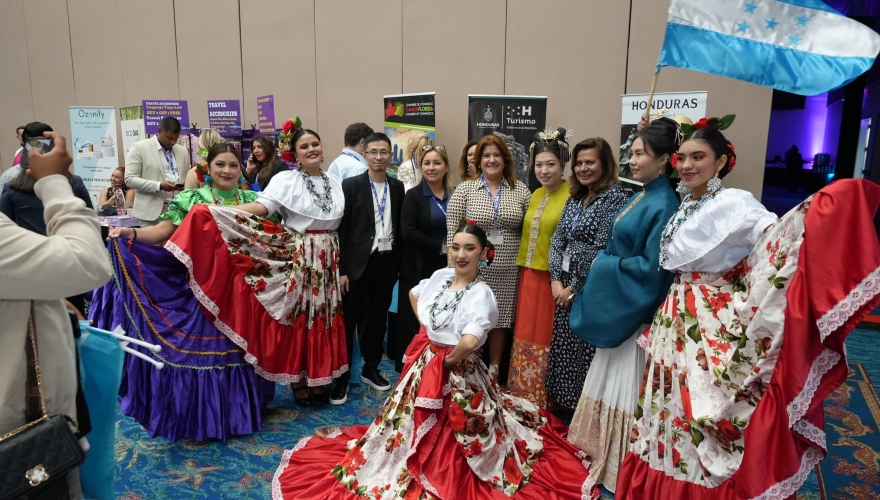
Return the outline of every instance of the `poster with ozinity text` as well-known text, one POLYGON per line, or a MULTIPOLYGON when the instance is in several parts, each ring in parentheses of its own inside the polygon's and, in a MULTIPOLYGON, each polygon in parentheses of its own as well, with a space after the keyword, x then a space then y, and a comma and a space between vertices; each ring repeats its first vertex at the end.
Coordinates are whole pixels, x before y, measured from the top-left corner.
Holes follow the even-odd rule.
POLYGON ((135 142, 146 138, 143 110, 141 105, 120 107, 120 125, 122 133, 122 143, 124 159, 127 159, 127 154, 135 142))
POLYGON ((257 101, 258 127, 259 134, 275 138, 276 133, 274 99, 274 95, 267 95, 265 96, 258 96, 257 101))
POLYGON ((532 193, 541 186, 534 173, 529 167, 529 147, 534 140, 536 133, 544 129, 546 125, 547 98, 543 96, 469 95, 468 128, 468 140, 478 140, 484 136, 493 134, 503 138, 513 156, 516 167, 515 172, 516 179, 526 184, 532 193))
MULTIPOLYGON (((624 183, 623 187, 637 191, 641 190, 642 183, 634 180, 629 164, 631 137, 635 130, 637 125, 646 112, 649 94, 630 94, 622 96, 621 145, 619 151, 619 178, 624 183)), ((706 115, 707 92, 703 91, 687 92, 655 93, 651 107, 651 120, 663 117, 673 118, 678 115, 688 116, 694 123, 706 115)))
MULTIPOLYGON (((411 137, 423 133, 427 134, 431 139, 435 140, 435 92, 391 95, 384 96, 384 133, 391 139, 392 147, 392 156, 390 161, 389 170, 394 176, 398 176, 398 168, 403 161, 406 147, 411 137)), ((419 175, 415 172, 411 179, 417 179, 419 175)))
POLYGON ((110 175, 119 165, 117 148, 118 146, 116 128, 115 107, 69 107, 74 165, 74 173, 81 177, 91 196, 93 204, 97 209, 100 191, 104 188, 110 186, 110 175))
POLYGON ((224 138, 236 138, 241 136, 242 125, 241 110, 241 104, 239 100, 210 100, 206 102, 208 106, 209 127, 215 130, 224 138))
POLYGON ((159 130, 159 124, 162 119, 169 116, 177 118, 181 124, 182 132, 189 129, 188 105, 186 100, 143 100, 143 106, 145 125, 145 133, 151 136, 156 135, 159 130))

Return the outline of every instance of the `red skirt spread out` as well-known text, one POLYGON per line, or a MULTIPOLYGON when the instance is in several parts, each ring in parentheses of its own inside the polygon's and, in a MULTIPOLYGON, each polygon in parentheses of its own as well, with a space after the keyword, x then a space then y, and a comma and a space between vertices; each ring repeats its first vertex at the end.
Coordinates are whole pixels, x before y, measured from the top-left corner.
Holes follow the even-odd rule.
POLYGON ((502 499, 507 498, 549 500, 598 498, 599 492, 588 476, 589 462, 585 455, 562 438, 566 428, 562 423, 525 400, 500 393, 490 381, 487 370, 476 353, 448 370, 442 361, 451 350, 431 344, 423 328, 410 345, 400 380, 371 425, 348 428, 325 437, 307 437, 285 453, 273 480, 272 499, 351 499, 366 497, 376 499, 502 499))
POLYGON ((246 352, 245 360, 253 365, 257 373, 268 380, 295 382, 306 379, 310 386, 325 385, 348 370, 345 332, 338 280, 338 241, 336 232, 311 232, 300 234, 265 219, 245 216, 242 212, 217 206, 195 205, 166 246, 189 270, 190 287, 218 329, 246 352))
POLYGON ((826 454, 823 400, 847 378, 844 340, 863 317, 880 303, 880 247, 872 220, 880 202, 880 186, 859 179, 834 182, 783 217, 758 243, 746 263, 716 280, 697 273, 679 277, 645 341, 649 357, 631 441, 632 445, 619 473, 615 499, 709 499, 713 500, 793 498, 812 469, 826 454), (700 387, 701 380, 714 375, 716 383, 700 387))

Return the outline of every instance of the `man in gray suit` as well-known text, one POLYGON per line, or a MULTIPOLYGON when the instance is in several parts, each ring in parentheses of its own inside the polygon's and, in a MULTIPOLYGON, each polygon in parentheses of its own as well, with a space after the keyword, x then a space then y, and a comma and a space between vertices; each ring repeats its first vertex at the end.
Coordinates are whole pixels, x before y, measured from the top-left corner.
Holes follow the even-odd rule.
POLYGON ((182 189, 186 175, 192 166, 188 151, 177 143, 181 130, 181 123, 175 117, 166 117, 161 120, 158 134, 151 138, 136 142, 131 148, 126 159, 125 182, 128 187, 135 189, 134 214, 139 220, 141 227, 145 227, 155 225, 159 216, 167 211, 168 204, 176 193, 182 189))

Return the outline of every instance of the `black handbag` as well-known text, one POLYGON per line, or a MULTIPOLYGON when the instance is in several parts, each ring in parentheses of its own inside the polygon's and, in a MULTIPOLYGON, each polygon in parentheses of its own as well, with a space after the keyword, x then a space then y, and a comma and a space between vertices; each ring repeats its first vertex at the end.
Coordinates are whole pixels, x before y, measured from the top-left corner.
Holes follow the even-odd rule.
POLYGON ((67 482, 66 475, 85 461, 85 454, 78 441, 70 424, 77 425, 70 417, 60 414, 51 416, 47 415, 39 364, 33 301, 27 328, 30 342, 26 342, 27 372, 26 390, 28 423, 0 437, 0 500, 13 500, 25 495, 35 495, 53 486, 60 486, 56 481, 67 482))

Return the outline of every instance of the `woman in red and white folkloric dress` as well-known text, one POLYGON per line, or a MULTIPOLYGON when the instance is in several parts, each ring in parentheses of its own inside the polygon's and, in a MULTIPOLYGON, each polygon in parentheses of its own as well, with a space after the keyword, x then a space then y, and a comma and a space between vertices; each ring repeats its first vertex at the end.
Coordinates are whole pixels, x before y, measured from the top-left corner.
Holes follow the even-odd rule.
POLYGON ((826 453, 823 401, 847 376, 843 340, 860 318, 880 302, 880 250, 872 220, 880 200, 880 186, 864 181, 839 180, 777 220, 746 191, 722 188, 719 180, 734 164, 733 148, 716 128, 722 121, 711 118, 707 128, 697 128, 682 144, 676 157, 684 187, 693 189, 662 233, 660 263, 677 277, 642 343, 648 359, 631 438, 631 447, 618 476, 616 499, 705 498, 720 500, 752 498, 771 499, 793 498, 807 476, 826 453))
POLYGON ((494 296, 487 284, 477 280, 479 263, 490 251, 485 233, 476 225, 464 225, 453 238, 449 250, 455 267, 438 270, 411 291, 411 303, 424 327, 410 345, 400 380, 371 425, 346 428, 327 437, 304 437, 293 449, 285 452, 272 484, 273 499, 351 499, 359 497, 390 499, 500 499, 509 497, 547 500, 598 497, 598 490, 588 478, 589 462, 583 453, 562 438, 566 426, 528 401, 499 392, 478 352, 499 315, 494 296))
POLYGON ((278 173, 268 188, 254 202, 238 206, 238 210, 196 206, 166 245, 189 269, 191 287, 204 308, 214 316, 214 325, 246 352, 245 360, 254 365, 257 373, 268 380, 294 382, 297 402, 308 407, 312 404, 309 387, 316 398, 325 394, 321 388, 348 369, 345 335, 338 281, 338 240, 336 232, 344 210, 344 200, 339 179, 320 170, 323 154, 319 136, 312 130, 295 128, 289 120, 282 131, 282 146, 297 163, 292 169, 278 173), (240 211, 261 216, 277 212, 283 216, 283 227, 258 217, 248 217, 240 211))

